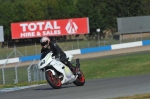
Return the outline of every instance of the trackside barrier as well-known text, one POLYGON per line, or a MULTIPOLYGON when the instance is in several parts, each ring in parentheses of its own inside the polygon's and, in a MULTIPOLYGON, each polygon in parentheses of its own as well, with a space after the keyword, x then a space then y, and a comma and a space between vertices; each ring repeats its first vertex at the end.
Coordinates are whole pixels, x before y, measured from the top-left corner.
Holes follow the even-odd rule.
POLYGON ((111 50, 121 49, 125 48, 129 48, 134 47, 142 46, 142 41, 139 41, 137 42, 125 43, 121 44, 117 44, 111 45, 111 50))
POLYGON ((44 72, 40 71, 40 80, 46 80, 45 75, 45 69, 44 72))
POLYGON ((42 71, 38 69, 38 65, 36 63, 35 65, 35 60, 33 61, 32 62, 28 68, 27 67, 28 77, 28 82, 35 81, 39 81, 46 80, 45 77, 45 72, 42 72, 42 71), (33 79, 32 77, 33 75, 33 79))
POLYGON ((32 67, 35 62, 35 58, 27 69, 28 75, 28 82, 31 82, 31 65, 32 67))
POLYGON ((41 81, 46 80, 45 75, 45 70, 43 71, 38 69, 38 65, 36 63, 33 67, 33 75, 34 81, 41 81))
POLYGON ((128 43, 116 44, 105 46, 96 47, 88 48, 79 49, 81 50, 81 54, 85 54, 95 52, 99 52, 113 50, 127 48, 136 47, 141 46, 145 46, 150 45, 150 40, 145 40, 143 41, 132 42, 128 43))
POLYGON ((150 40, 146 40, 142 41, 142 46, 145 46, 150 45, 150 40))
POLYGON ((14 81, 15 84, 19 83, 18 82, 18 70, 17 69, 21 61, 19 61, 17 65, 15 67, 15 77, 16 77, 14 81))
POLYGON ((37 66, 35 65, 34 64, 33 69, 34 81, 39 81, 39 77, 38 74, 39 76, 39 71, 37 66))
POLYGON ((5 76, 4 69, 8 61, 8 59, 2 67, 2 71, 3 81, 3 85, 5 85, 5 76))
POLYGON ((108 51, 111 50, 111 46, 100 46, 100 47, 86 48, 81 49, 81 54, 91 53, 96 52, 108 51))
MULTIPOLYGON (((116 44, 105 46, 93 47, 89 48, 77 49, 75 50, 65 51, 66 54, 76 55, 77 54, 84 54, 96 52, 100 52, 113 50, 127 48, 133 47, 144 46, 150 45, 150 40, 145 40, 141 41, 126 43, 116 44)), ((21 61, 24 62, 29 61, 33 61, 34 59, 39 60, 41 55, 39 54, 37 55, 27 56, 16 58, 14 58, 8 59, 10 61, 7 63, 13 63, 21 61)), ((5 63, 7 59, 5 59, 4 60, 0 60, 0 64, 5 64, 5 63)))
MULTIPOLYGON (((38 54, 38 55, 29 56, 19 57, 19 60, 23 62, 29 61, 33 61, 35 58, 35 60, 39 60, 41 55, 42 54, 38 54)), ((80 49, 76 49, 78 50, 65 51, 66 54, 70 54, 73 55, 77 54, 81 54, 81 53, 80 49)))
POLYGON ((19 57, 19 60, 23 62, 36 60, 39 60, 41 55, 39 54, 40 55, 35 55, 29 56, 19 57))
MULTIPOLYGON (((28 82, 35 81, 40 81, 45 80, 45 72, 43 72, 40 70, 38 70, 37 65, 35 62, 35 60, 39 60, 40 58, 40 53, 39 55, 27 56, 18 58, 14 58, 2 60, 0 60, 0 64, 4 65, 2 67, 2 80, 1 80, 4 86, 6 83, 5 79, 6 77, 6 81, 9 74, 7 75, 5 74, 6 70, 7 70, 9 69, 5 68, 8 63, 18 63, 15 67, 15 74, 14 78, 10 81, 8 82, 12 82, 11 81, 16 84, 19 82, 18 79, 19 74, 18 73, 20 62, 32 61, 32 62, 29 67, 25 70, 27 70, 27 74, 25 74, 27 78, 26 82, 27 80, 28 82)), ((133 47, 144 46, 150 45, 150 40, 145 40, 143 41, 133 42, 127 43, 117 44, 105 46, 94 47, 81 49, 73 50, 69 51, 65 51, 66 54, 73 54, 71 55, 79 54, 83 54, 95 52, 100 52, 112 50, 127 48, 133 47)), ((9 75, 13 76, 12 74, 9 75)))
MULTIPOLYGON (((79 49, 67 51, 64 52, 67 54, 75 55, 78 54, 84 54, 96 52, 100 52, 113 50, 127 48, 133 47, 144 46, 150 45, 150 40, 143 40, 145 41, 141 41, 126 43, 117 44, 105 46, 94 47, 88 48, 79 49)), ((21 62, 29 61, 33 61, 34 59, 39 60, 40 58, 40 53, 39 55, 36 55, 30 56, 21 57, 18 59, 23 61, 21 62)))
POLYGON ((11 59, 4 59, 0 60, 0 65, 5 64, 6 61, 8 60, 8 63, 15 63, 19 62, 19 58, 9 58, 11 59))

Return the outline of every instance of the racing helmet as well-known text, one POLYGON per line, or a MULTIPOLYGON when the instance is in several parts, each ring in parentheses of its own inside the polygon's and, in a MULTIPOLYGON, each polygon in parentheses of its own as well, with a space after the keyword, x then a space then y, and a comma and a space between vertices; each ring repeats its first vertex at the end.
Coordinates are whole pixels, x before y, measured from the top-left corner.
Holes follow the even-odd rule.
POLYGON ((43 48, 47 48, 49 44, 50 40, 48 37, 42 37, 40 41, 40 43, 43 48))

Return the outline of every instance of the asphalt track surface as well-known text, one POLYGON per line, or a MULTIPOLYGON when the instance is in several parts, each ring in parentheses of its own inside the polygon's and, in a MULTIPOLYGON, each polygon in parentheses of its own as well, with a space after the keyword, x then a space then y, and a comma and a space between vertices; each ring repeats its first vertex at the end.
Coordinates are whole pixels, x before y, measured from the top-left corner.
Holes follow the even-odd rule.
POLYGON ((98 79, 91 80, 87 80, 84 86, 76 86, 73 84, 67 85, 63 85, 61 89, 54 89, 48 85, 44 85, 36 87, 29 88, 21 90, 11 92, 3 93, 0 94, 0 99, 105 99, 112 98, 120 96, 129 96, 137 94, 148 93, 150 93, 150 75, 140 75, 140 76, 122 77, 116 78, 98 79))

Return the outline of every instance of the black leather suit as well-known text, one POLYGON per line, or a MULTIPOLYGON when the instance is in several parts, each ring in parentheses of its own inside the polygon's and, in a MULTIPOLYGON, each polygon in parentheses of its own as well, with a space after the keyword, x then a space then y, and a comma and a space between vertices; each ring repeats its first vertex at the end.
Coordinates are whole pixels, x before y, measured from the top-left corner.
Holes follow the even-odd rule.
POLYGON ((75 67, 73 66, 72 65, 67 59, 66 55, 62 50, 57 44, 58 43, 56 43, 52 41, 51 41, 49 45, 50 47, 50 49, 46 48, 42 48, 41 50, 42 56, 41 54, 41 59, 45 57, 47 54, 47 52, 48 54, 51 50, 53 54, 52 56, 56 56, 60 57, 60 61, 66 65, 71 69, 75 67))

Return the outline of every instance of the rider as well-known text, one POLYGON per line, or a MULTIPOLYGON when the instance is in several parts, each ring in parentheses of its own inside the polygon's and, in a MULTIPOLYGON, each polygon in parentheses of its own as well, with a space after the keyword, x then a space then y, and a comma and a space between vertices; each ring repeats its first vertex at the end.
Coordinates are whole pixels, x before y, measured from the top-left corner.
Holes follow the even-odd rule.
POLYGON ((40 41, 42 47, 41 51, 42 55, 41 58, 43 58, 48 52, 52 51, 53 55, 51 56, 59 56, 60 57, 60 61, 69 67, 73 72, 74 74, 78 73, 76 74, 80 74, 79 70, 80 69, 76 67, 71 64, 68 60, 66 56, 66 55, 58 45, 54 42, 49 39, 51 38, 46 37, 42 37, 40 41))

